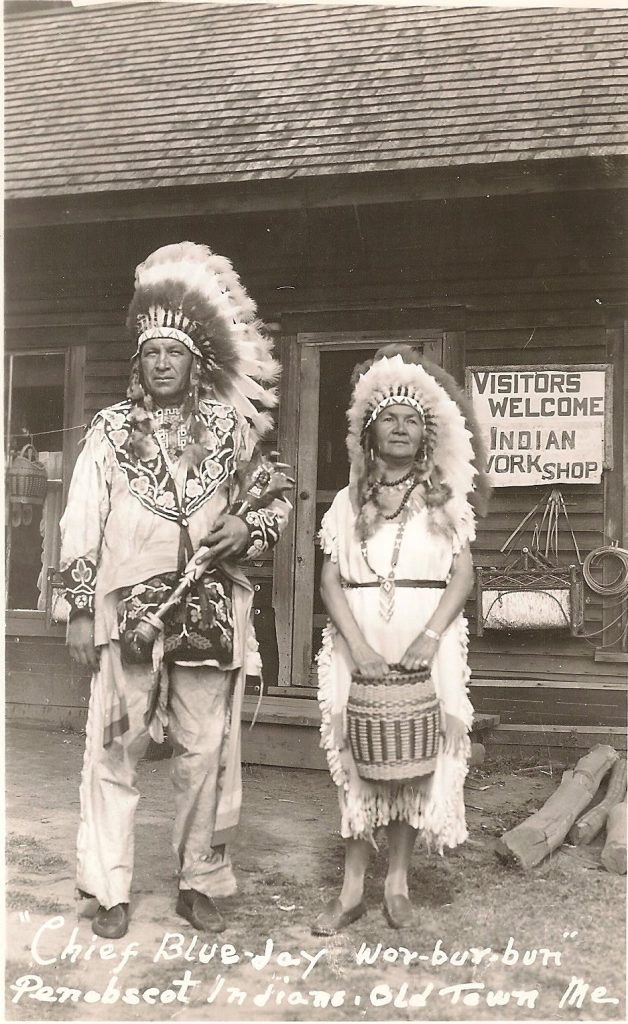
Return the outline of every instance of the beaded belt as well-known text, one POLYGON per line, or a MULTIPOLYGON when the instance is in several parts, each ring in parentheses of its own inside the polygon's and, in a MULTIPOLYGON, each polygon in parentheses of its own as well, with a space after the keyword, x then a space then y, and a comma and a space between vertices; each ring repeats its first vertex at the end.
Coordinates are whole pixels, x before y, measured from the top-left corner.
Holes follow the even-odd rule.
MULTIPOLYGON (((443 580, 433 580, 397 579, 393 581, 395 587, 427 588, 434 589, 443 589, 447 586, 447 582, 443 580)), ((379 588, 381 585, 380 581, 354 582, 350 582, 343 579, 341 582, 343 589, 370 588, 379 588)))

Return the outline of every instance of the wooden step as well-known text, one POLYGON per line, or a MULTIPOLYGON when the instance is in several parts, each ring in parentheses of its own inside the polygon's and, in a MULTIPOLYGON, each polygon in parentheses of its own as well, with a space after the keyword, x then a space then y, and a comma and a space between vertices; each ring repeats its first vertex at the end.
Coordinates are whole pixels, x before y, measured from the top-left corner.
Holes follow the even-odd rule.
POLYGON ((318 727, 320 723, 320 713, 317 701, 310 698, 278 697, 264 695, 260 703, 255 695, 245 695, 242 707, 242 722, 252 722, 257 709, 256 723, 298 725, 308 727, 318 727))
MULTIPOLYGON (((243 727, 242 736, 243 758, 245 763, 320 769, 326 769, 326 761, 319 744, 320 709, 317 702, 310 698, 279 697, 264 695, 258 709, 258 696, 246 695, 243 700, 242 717, 243 727), (250 728, 255 717, 255 727, 250 728)), ((474 741, 482 741, 499 723, 498 715, 483 714, 475 716, 471 734, 474 741)), ((172 754, 171 743, 167 740, 160 746, 151 742, 145 758, 150 761, 159 760, 172 754)))
POLYGON ((269 696, 294 697, 301 697, 316 698, 318 692, 316 687, 308 686, 267 686, 265 691, 269 696))
MULTIPOLYGON (((314 727, 318 728, 320 721, 320 711, 317 703, 313 698, 264 695, 259 705, 256 721, 260 723, 279 724, 283 722, 287 724, 314 727)), ((499 725, 499 716, 495 714, 475 714, 473 719, 472 734, 480 735, 491 731, 499 725)), ((252 721, 258 704, 258 698, 253 695, 246 695, 243 702, 242 720, 246 722, 252 721)))

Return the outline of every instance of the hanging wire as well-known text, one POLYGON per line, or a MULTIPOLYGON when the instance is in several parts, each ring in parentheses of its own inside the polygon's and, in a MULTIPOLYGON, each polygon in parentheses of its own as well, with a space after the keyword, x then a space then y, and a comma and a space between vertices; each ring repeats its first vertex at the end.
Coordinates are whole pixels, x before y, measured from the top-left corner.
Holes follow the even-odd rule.
POLYGON ((590 638, 599 636, 624 619, 627 610, 626 606, 622 606, 621 610, 617 616, 607 624, 598 629, 585 634, 579 634, 579 639, 583 639, 590 647, 602 649, 611 648, 618 644, 625 647, 628 639, 628 623, 621 628, 616 639, 605 644, 599 644, 591 643, 590 638))
POLYGON ((37 431, 12 433, 8 436, 11 438, 20 438, 26 436, 35 436, 39 437, 52 435, 62 433, 67 433, 70 431, 87 428, 88 424, 86 422, 69 427, 59 428, 46 431, 37 431))

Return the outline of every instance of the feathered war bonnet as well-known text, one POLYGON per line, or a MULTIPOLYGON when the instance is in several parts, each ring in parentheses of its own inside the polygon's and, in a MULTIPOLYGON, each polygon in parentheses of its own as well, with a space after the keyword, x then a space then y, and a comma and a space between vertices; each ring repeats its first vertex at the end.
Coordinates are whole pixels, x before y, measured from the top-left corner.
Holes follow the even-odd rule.
MULTIPOLYGON (((208 246, 185 241, 160 247, 135 269, 135 293, 128 311, 127 327, 137 346, 133 362, 129 396, 137 404, 149 409, 151 404, 144 394, 140 383, 139 354, 145 341, 157 338, 172 338, 184 344, 195 356, 191 381, 196 390, 196 407, 200 397, 211 397, 232 407, 250 423, 256 436, 264 435, 273 425, 269 410, 278 403, 273 386, 279 376, 279 365, 272 357, 272 341, 264 335, 261 324, 256 319, 256 306, 242 285, 229 260, 212 252, 208 246)), ((191 410, 193 420, 197 409, 191 410)))
POLYGON ((432 527, 457 537, 457 547, 475 538, 475 519, 473 505, 482 516, 486 511, 489 488, 483 468, 484 456, 479 434, 470 405, 452 377, 440 368, 423 359, 409 346, 390 345, 379 350, 372 362, 356 367, 351 403, 347 413, 349 426, 347 444, 350 466, 350 493, 355 506, 359 509, 358 528, 364 536, 369 530, 367 506, 377 469, 369 454, 371 426, 384 408, 396 404, 406 404, 418 410, 424 426, 423 448, 417 467, 417 476, 423 483, 423 496, 430 513, 432 527))

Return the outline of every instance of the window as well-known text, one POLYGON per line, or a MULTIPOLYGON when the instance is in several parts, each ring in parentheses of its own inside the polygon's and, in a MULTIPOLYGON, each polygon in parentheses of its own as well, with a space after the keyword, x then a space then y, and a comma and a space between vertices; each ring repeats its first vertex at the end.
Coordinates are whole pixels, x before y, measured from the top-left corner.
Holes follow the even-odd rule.
MULTIPOLYGON (((49 580, 52 570, 58 568, 60 543, 59 522, 63 509, 68 474, 81 432, 74 428, 81 420, 72 391, 73 371, 82 371, 84 349, 64 349, 53 351, 31 350, 6 355, 4 389, 7 476, 5 530, 5 597, 8 612, 26 615, 43 621, 47 605, 52 597, 49 580)), ((82 405, 82 385, 76 390, 82 405)))

